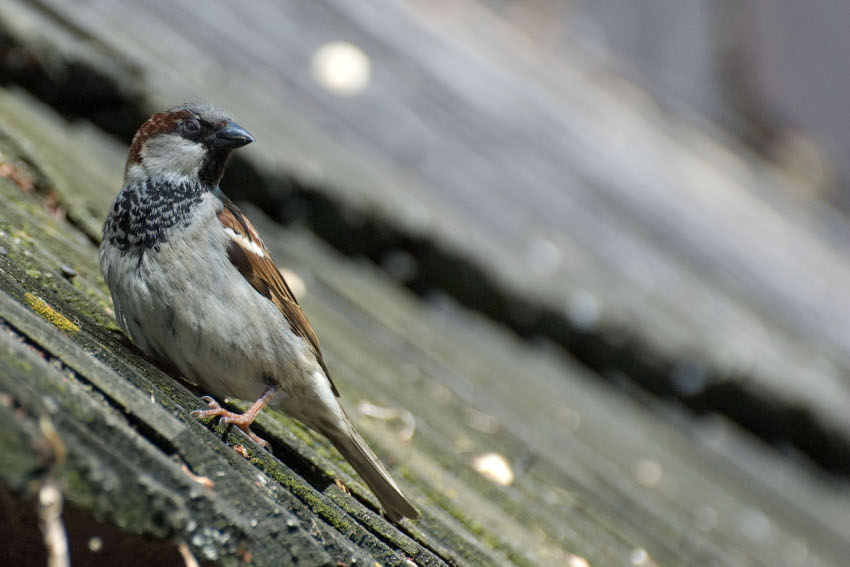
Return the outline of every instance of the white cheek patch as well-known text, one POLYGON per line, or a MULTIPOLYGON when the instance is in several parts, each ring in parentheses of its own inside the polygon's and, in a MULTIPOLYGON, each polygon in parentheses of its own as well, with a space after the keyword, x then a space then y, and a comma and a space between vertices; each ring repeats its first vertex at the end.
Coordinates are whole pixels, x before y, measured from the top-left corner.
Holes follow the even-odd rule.
POLYGON ((225 227, 225 233, 233 240, 243 248, 253 253, 262 259, 265 255, 263 249, 256 243, 250 240, 243 235, 236 232, 232 229, 228 227, 225 227))
POLYGON ((140 153, 142 167, 148 172, 156 172, 158 176, 173 176, 176 182, 178 178, 186 178, 195 179, 207 153, 206 149, 202 144, 188 140, 173 134, 160 134, 147 141, 143 146, 140 153))

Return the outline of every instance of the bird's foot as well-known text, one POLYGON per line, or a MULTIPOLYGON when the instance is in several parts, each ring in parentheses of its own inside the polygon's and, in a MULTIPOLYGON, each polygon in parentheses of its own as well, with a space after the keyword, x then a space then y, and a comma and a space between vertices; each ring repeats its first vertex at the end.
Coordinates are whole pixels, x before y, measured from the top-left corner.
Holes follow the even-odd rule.
POLYGON ((264 449, 269 450, 270 446, 268 442, 258 436, 250 430, 250 426, 255 419, 257 414, 265 403, 257 407, 257 402, 247 411, 241 414, 229 411, 224 408, 210 396, 204 396, 200 399, 207 403, 209 409, 192 411, 191 415, 199 419, 203 419, 213 417, 221 417, 221 425, 233 424, 240 428, 245 434, 259 446, 264 449))
POLYGON ((226 414, 231 414, 232 412, 225 410, 210 396, 204 396, 199 398, 206 403, 210 409, 204 410, 195 410, 191 412, 191 416, 201 419, 212 417, 215 417, 226 414))

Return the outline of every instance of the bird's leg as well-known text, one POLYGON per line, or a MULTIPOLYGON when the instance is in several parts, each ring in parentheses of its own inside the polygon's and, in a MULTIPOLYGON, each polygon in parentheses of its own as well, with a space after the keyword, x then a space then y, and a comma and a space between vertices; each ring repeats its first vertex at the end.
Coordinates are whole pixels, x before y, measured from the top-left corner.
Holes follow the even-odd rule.
POLYGON ((241 414, 229 411, 221 407, 214 399, 209 396, 203 396, 201 399, 208 403, 209 409, 205 410, 196 410, 192 412, 193 416, 200 419, 219 416, 222 417, 221 424, 227 424, 231 423, 242 429, 245 434, 261 447, 267 449, 269 448, 269 444, 250 430, 250 426, 256 418, 257 415, 273 396, 278 392, 278 388, 274 386, 269 386, 260 397, 248 410, 241 414))

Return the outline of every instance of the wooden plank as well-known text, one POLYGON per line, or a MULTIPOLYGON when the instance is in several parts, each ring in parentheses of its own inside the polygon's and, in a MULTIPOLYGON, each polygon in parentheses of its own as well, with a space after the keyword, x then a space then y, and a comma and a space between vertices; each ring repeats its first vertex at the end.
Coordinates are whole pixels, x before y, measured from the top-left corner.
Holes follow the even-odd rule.
MULTIPOLYGON (((183 539, 199 557, 208 552, 214 563, 237 552, 225 542, 191 539, 203 526, 232 536, 253 553, 251 564, 279 564, 281 544, 309 565, 325 561, 378 560, 384 565, 441 565, 542 565, 567 562, 574 554, 597 566, 646 560, 661 564, 773 565, 786 563, 841 565, 850 550, 850 503, 844 489, 816 482, 800 467, 754 448, 733 428, 658 419, 659 407, 624 398, 552 349, 520 341, 487 321, 447 305, 442 309, 417 300, 372 266, 345 259, 303 231, 284 231, 257 211, 246 207, 275 255, 305 282, 300 298, 320 336, 347 405, 354 409, 360 399, 412 412, 417 428, 408 443, 399 438, 399 424, 351 414, 423 513, 423 521, 396 530, 374 514, 372 497, 326 442, 283 416, 263 413, 258 425, 273 442, 277 457, 256 453, 249 462, 226 446, 245 441, 216 427, 211 433, 187 414, 200 403, 184 388, 137 358, 103 323, 102 284, 98 281, 94 248, 82 231, 47 214, 39 197, 0 178, 0 243, 7 251, 0 259, 0 314, 4 327, 0 349, 0 388, 33 415, 49 415, 70 453, 66 474, 75 474, 84 466, 120 483, 124 500, 108 499, 104 483, 77 479, 83 489, 66 495, 71 501, 136 530, 183 539), (508 487, 497 486, 473 470, 473 459, 488 452, 503 455, 516 477, 508 487), (36 294, 80 328, 69 335, 58 331, 28 306, 26 293, 36 294), (199 487, 178 467, 180 462, 216 483, 211 492, 199 487), (155 518, 176 507, 187 512, 186 520, 164 528, 155 518), (70 283, 61 276, 57 258, 70 260, 78 274, 70 283), (331 480, 341 478, 354 496, 343 494, 331 480), (62 410, 58 413, 45 410, 45 395, 62 410), (300 528, 291 533, 284 519, 291 517, 300 528)), ((0 95, 0 107, 26 113, 38 132, 63 122, 17 94, 13 102, 0 95)), ((91 130, 83 137, 56 129, 82 157, 93 143, 108 155, 112 152, 91 130)), ((102 215, 115 188, 99 183, 87 188, 102 215)), ((115 159, 105 159, 102 168, 113 168, 115 159)))
MULTIPOLYGON (((19 184, 29 173, 21 170, 19 176, 0 177, 0 323, 0 389, 5 395, 0 411, 10 419, 17 414, 36 430, 41 419, 51 419, 69 458, 56 472, 73 506, 87 509, 124 530, 183 541, 201 559, 214 562, 248 558, 253 565, 305 564, 330 565, 342 561, 379 561, 386 565, 407 565, 400 546, 423 565, 445 564, 415 543, 390 543, 405 537, 373 514, 367 529, 356 523, 322 492, 328 487, 347 509, 365 509, 341 493, 329 479, 311 475, 316 488, 279 461, 248 453, 264 472, 220 441, 244 444, 245 440, 221 429, 211 432, 188 414, 202 403, 182 386, 137 357, 126 341, 108 329, 114 326, 101 304, 103 286, 97 269, 96 248, 79 229, 51 215, 38 194, 24 191, 19 184), (61 262, 69 262, 77 274, 70 281, 62 276, 61 262), (215 490, 207 490, 192 474, 212 480, 215 490)), ((38 177, 52 188, 52 161, 68 157, 46 153, 46 163, 18 153, 17 147, 2 142, 4 165, 28 164, 39 168, 38 177)), ((91 149, 110 151, 107 143, 90 135, 76 140, 71 132, 64 138, 77 153, 76 159, 92 159, 91 149)), ((14 484, 4 473, 3 482, 18 491, 44 480, 45 469, 37 467, 14 484)), ((15 108, 26 111, 35 131, 46 126, 38 108, 19 101, 15 108)), ((2 447, 20 449, 13 430, 0 433, 2 447)), ((27 463, 26 448, 3 454, 13 462, 27 463)), ((100 184, 91 194, 109 195, 115 188, 100 184)), ((291 454, 290 467, 304 467, 304 460, 291 454)), ((102 216, 109 201, 101 198, 97 212, 102 216)), ((46 122, 58 123, 60 119, 51 115, 46 122)), ((10 139, 4 129, 0 142, 10 139)))
MULTIPOLYGON (((791 413, 797 406, 814 416, 808 424, 843 444, 850 436, 848 367, 850 302, 841 291, 850 283, 850 266, 844 253, 850 238, 846 224, 821 205, 798 196, 791 183, 726 140, 729 148, 667 117, 628 85, 590 79, 561 58, 544 54, 483 11, 454 28, 430 9, 428 21, 395 2, 256 2, 249 9, 226 2, 211 2, 200 12, 192 2, 91 2, 81 6, 43 0, 60 22, 70 22, 144 70, 148 108, 166 106, 185 98, 213 99, 233 110, 261 141, 245 153, 263 177, 270 200, 275 189, 292 178, 326 192, 348 215, 358 211, 415 237, 423 236, 481 268, 510 299, 522 298, 547 310, 570 332, 595 333, 604 350, 602 358, 586 355, 599 370, 627 371, 636 362, 647 363, 649 385, 752 424, 722 393, 726 383, 791 413), (351 40, 369 55, 374 77, 365 92, 341 99, 325 91, 310 76, 310 58, 326 41, 351 40)), ((473 286, 416 257, 431 282, 477 306, 473 286)), ((552 326, 520 307, 513 316, 508 306, 505 317, 518 328, 546 335, 552 326)), ((784 413, 771 422, 772 432, 814 454, 813 442, 781 429, 784 413)), ((14 3, 16 19, 39 18, 39 12, 14 3)))
MULTIPOLYGON (((657 422, 649 411, 599 386, 576 365, 544 349, 531 349, 461 311, 437 314, 396 291, 368 268, 336 270, 340 263, 324 260, 325 250, 300 234, 284 233, 268 245, 306 279, 309 292, 302 300, 331 354, 353 349, 351 359, 365 359, 343 388, 344 397, 353 386, 382 401, 390 396, 428 423, 428 434, 444 436, 443 446, 456 446, 458 437, 468 438, 480 452, 489 447, 521 461, 531 453, 534 464, 516 480, 535 513, 520 512, 524 525, 534 520, 545 534, 568 534, 583 544, 619 550, 620 556, 599 557, 604 562, 623 560, 640 542, 660 563, 705 564, 714 554, 734 563, 726 554, 752 545, 746 526, 766 520, 770 527, 762 536, 780 563, 788 550, 806 541, 809 547, 844 549, 850 536, 845 527, 846 502, 833 501, 834 493, 756 447, 722 424, 697 425, 676 421, 679 428, 657 422), (473 408, 495 418, 499 429, 484 435, 474 428, 462 408, 473 408), (393 388, 414 363, 414 382, 434 381, 421 391, 393 388), (662 479, 650 487, 640 485, 641 469, 658 466, 662 479), (705 540, 694 533, 698 523, 714 517, 705 540), (370 366, 369 359, 389 363, 388 351, 397 353, 396 367, 370 366), (813 530, 805 537, 783 535, 784 529, 799 530, 804 524, 813 530), (569 491, 554 497, 541 492, 541 486, 569 491), (586 507, 587 516, 570 514, 571 506, 586 507), (825 538, 821 545, 810 542, 817 533, 825 538), (675 552, 664 548, 670 540, 678 543, 675 552), (345 296, 346 302, 333 301, 333 293, 345 296), (786 483, 789 475, 795 478, 793 489, 786 483)), ((250 212, 265 235, 275 232, 274 224, 257 220, 260 211, 250 212)), ((770 562, 766 550, 759 551, 757 561, 770 562)))

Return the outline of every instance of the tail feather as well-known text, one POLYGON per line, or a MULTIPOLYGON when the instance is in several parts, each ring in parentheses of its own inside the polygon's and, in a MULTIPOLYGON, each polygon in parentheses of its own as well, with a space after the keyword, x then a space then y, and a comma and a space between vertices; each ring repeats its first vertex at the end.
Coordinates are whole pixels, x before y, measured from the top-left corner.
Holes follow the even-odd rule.
POLYGON ((349 421, 347 432, 336 428, 332 431, 321 432, 326 436, 366 483, 381 503, 388 517, 393 521, 397 521, 404 517, 415 519, 419 518, 419 513, 405 497, 384 467, 349 421))

